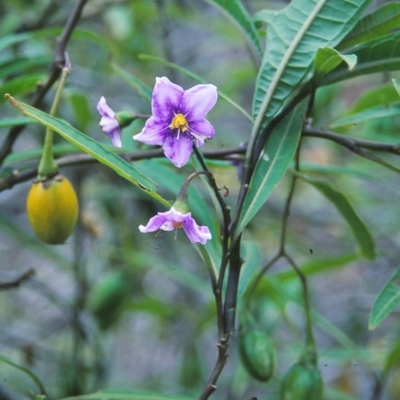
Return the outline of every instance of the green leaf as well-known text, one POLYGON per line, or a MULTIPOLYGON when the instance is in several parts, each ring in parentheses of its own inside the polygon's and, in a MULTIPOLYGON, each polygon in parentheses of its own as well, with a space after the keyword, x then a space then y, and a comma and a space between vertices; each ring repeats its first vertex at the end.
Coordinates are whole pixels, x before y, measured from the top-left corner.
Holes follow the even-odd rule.
POLYGON ((262 155, 257 162, 244 202, 240 219, 236 232, 239 235, 264 204, 274 188, 284 174, 296 150, 300 136, 303 122, 303 117, 306 107, 306 102, 302 102, 291 112, 275 127, 267 141, 262 155))
POLYGON ((346 115, 350 115, 355 114, 359 112, 381 104, 386 104, 393 103, 399 100, 399 96, 393 84, 384 84, 364 91, 350 107, 346 112, 346 115))
POLYGON ((253 117, 255 121, 252 133, 253 137, 258 133, 281 108, 298 86, 306 77, 312 67, 318 48, 323 47, 334 47, 350 31, 371 0, 337 0, 333 1, 323 0, 293 0, 287 7, 277 14, 276 18, 272 20, 268 28, 266 51, 261 69, 257 78, 255 94, 253 101, 253 117))
POLYGON ((0 361, 17 369, 21 371, 30 377, 34 382, 38 388, 40 393, 42 394, 46 394, 46 392, 43 385, 38 377, 32 372, 27 368, 15 363, 8 358, 0 355, 0 361))
POLYGON ((171 395, 166 395, 162 394, 135 390, 125 389, 108 389, 106 390, 102 390, 92 394, 70 397, 62 399, 63 400, 125 400, 194 400, 189 398, 181 396, 171 395))
POLYGON ((398 342, 391 350, 388 354, 385 360, 383 370, 386 374, 387 373, 392 369, 400 365, 400 342, 398 342))
POLYGON ((340 64, 344 62, 348 65, 348 69, 351 70, 353 69, 357 62, 357 58, 354 54, 348 55, 344 55, 340 53, 336 50, 332 48, 328 47, 318 48, 318 50, 315 57, 314 64, 315 69, 318 75, 324 75, 334 69, 340 64))
POLYGON ((236 22, 246 35, 246 37, 254 50, 256 51, 258 58, 262 58, 262 52, 259 37, 253 21, 253 20, 244 7, 240 0, 206 0, 212 4, 217 5, 230 17, 236 22))
POLYGON ((384 72, 400 70, 400 52, 397 50, 400 45, 400 31, 366 43, 357 47, 352 48, 352 52, 357 56, 357 64, 354 69, 350 71, 345 67, 341 65, 324 77, 321 83, 324 85, 331 84, 343 80, 352 78, 356 76, 369 74, 379 72, 384 72))
POLYGON ((116 64, 112 61, 111 66, 114 71, 115 72, 132 87, 136 90, 141 97, 147 101, 150 102, 152 97, 152 90, 148 87, 142 82, 131 74, 128 73, 122 69, 116 64))
MULTIPOLYGON (((345 266, 345 265, 354 261, 358 258, 356 254, 347 254, 342 256, 334 257, 328 257, 330 258, 312 260, 299 267, 302 272, 307 276, 316 274, 324 271, 328 271, 337 269, 345 266)), ((282 282, 298 277, 298 274, 292 269, 278 273, 276 276, 282 282)))
POLYGON ((63 93, 67 93, 69 100, 77 121, 79 124, 79 129, 85 132, 89 124, 92 116, 92 112, 91 108, 89 104, 88 96, 80 91, 76 90, 68 90, 63 93))
POLYGON ((12 118, 6 118, 0 119, 0 128, 10 127, 22 125, 37 123, 30 118, 26 117, 14 117, 12 118))
POLYGON ((0 103, 5 102, 5 93, 13 93, 13 95, 24 95, 32 92, 37 88, 37 84, 45 79, 45 75, 41 74, 32 74, 30 75, 26 75, 22 76, 9 80, 0 86, 0 103))
POLYGON ((400 102, 387 106, 383 105, 379 105, 375 107, 370 108, 349 116, 344 117, 332 122, 329 127, 332 129, 349 125, 356 125, 370 120, 386 118, 396 117, 400 115, 400 102))
POLYGON ((264 9, 259 11, 253 15, 253 19, 255 22, 256 23, 260 23, 264 22, 265 23, 270 24, 273 20, 278 15, 279 11, 272 10, 268 9, 264 9))
POLYGON ((108 150, 102 145, 71 126, 64 121, 49 115, 26 104, 16 101, 9 95, 10 103, 17 108, 24 114, 32 118, 43 125, 50 128, 62 136, 71 143, 93 157, 101 163, 106 165, 112 169, 118 174, 132 183, 148 194, 153 198, 168 208, 170 208, 170 203, 168 202, 155 192, 155 185, 150 180, 140 173, 129 163, 114 153, 108 150))
POLYGON ((365 16, 358 22, 349 34, 338 47, 341 49, 343 48, 347 48, 387 35, 390 31, 399 27, 400 23, 400 4, 397 2, 391 2, 381 6, 365 16))
POLYGON ((400 267, 386 284, 378 296, 371 310, 368 327, 371 330, 375 329, 396 307, 400 302, 400 267))
POLYGON ((37 70, 40 68, 46 68, 51 62, 51 58, 48 56, 40 56, 32 57, 34 56, 26 58, 20 58, 8 60, 0 64, 0 78, 6 77, 10 75, 15 76, 19 74, 27 75, 28 72, 33 72, 33 70, 37 70))
POLYGON ((400 96, 400 81, 399 83, 396 79, 392 79, 393 84, 398 95, 400 96))
POLYGON ((348 200, 343 194, 324 182, 309 177, 300 173, 296 173, 300 178, 314 186, 317 189, 334 205, 346 221, 351 229, 354 236, 358 243, 361 255, 370 260, 375 259, 374 241, 372 236, 365 224, 360 218, 348 200))
MULTIPOLYGON (((165 60, 161 58, 150 55, 145 54, 141 54, 137 57, 142 60, 149 60, 157 62, 174 69, 200 83, 209 83, 199 76, 184 68, 174 63, 165 60)), ((218 95, 230 104, 237 109, 251 121, 253 120, 250 115, 243 108, 224 93, 218 89, 218 95)))
POLYGON ((241 269, 240 273, 240 277, 237 298, 239 302, 248 287, 260 262, 260 252, 257 246, 254 242, 250 241, 243 241, 243 258, 244 262, 241 269))

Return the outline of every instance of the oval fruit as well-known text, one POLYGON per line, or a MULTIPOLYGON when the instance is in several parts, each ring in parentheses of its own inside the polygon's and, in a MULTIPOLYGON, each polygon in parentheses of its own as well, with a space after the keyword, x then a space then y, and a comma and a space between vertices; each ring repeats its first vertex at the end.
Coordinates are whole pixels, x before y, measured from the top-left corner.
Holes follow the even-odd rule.
POLYGON ((106 330, 118 320, 123 310, 125 302, 129 296, 130 292, 130 286, 128 278, 123 272, 117 271, 119 272, 112 272, 107 275, 92 288, 88 297, 88 309, 95 317, 101 329, 106 330))
POLYGON ((269 380, 273 374, 275 362, 275 353, 273 343, 267 334, 262 330, 250 328, 239 333, 239 350, 243 364, 249 374, 254 378, 260 381, 265 382, 269 380))
POLYGON ((285 376, 282 382, 280 400, 321 400, 323 391, 323 382, 319 370, 314 364, 302 362, 300 361, 292 366, 285 376))
POLYGON ((30 224, 36 235, 44 242, 50 244, 59 244, 64 243, 71 234, 76 224, 78 216, 78 201, 74 189, 68 179, 59 174, 55 177, 42 181, 38 180, 33 183, 27 198, 27 213, 30 224))

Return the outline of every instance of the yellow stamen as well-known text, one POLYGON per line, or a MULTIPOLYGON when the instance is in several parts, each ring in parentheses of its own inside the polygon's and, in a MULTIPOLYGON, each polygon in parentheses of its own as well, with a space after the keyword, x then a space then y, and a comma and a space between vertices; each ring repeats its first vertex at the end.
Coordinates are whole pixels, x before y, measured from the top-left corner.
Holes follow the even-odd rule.
POLYGON ((180 134, 181 131, 184 132, 188 131, 188 123, 186 118, 183 114, 179 113, 177 114, 176 114, 172 120, 171 125, 170 123, 169 128, 174 129, 178 129, 180 134))

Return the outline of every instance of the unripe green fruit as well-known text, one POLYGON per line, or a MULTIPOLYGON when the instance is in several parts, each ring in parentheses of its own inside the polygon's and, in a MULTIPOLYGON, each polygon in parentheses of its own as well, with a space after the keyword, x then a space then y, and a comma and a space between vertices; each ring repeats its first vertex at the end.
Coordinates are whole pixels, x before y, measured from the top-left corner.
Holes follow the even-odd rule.
POLYGON ((281 388, 280 400, 321 400, 323 391, 323 382, 318 368, 312 363, 307 363, 300 361, 293 365, 284 377, 281 388))
POLYGON ((94 286, 89 295, 88 302, 88 308, 97 320, 100 328, 104 330, 110 327, 113 323, 117 321, 122 312, 125 301, 129 295, 130 290, 130 286, 125 274, 118 272, 113 272, 108 275, 95 286, 94 286))
POLYGON ((239 349, 243 365, 249 374, 254 378, 260 381, 265 382, 269 380, 273 374, 275 362, 275 353, 273 344, 268 335, 263 331, 258 329, 248 328, 250 329, 242 330, 239 334, 239 349))
POLYGON ((61 244, 65 242, 71 234, 76 224, 78 216, 78 201, 74 189, 68 179, 60 174, 55 177, 42 181, 39 180, 34 182, 28 194, 26 206, 28 218, 31 226, 36 235, 44 242, 50 244, 61 244))

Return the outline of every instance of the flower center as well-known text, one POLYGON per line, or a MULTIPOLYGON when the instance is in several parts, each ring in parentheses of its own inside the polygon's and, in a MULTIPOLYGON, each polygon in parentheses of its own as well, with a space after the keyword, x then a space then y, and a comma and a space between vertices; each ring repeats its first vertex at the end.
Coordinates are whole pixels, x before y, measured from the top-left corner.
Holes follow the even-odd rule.
POLYGON ((172 224, 175 229, 177 229, 182 228, 183 224, 182 222, 172 221, 172 224))
POLYGON ((177 129, 180 131, 184 132, 188 131, 188 123, 186 118, 183 114, 179 113, 177 114, 176 114, 172 120, 171 124, 168 126, 172 129, 177 129))

